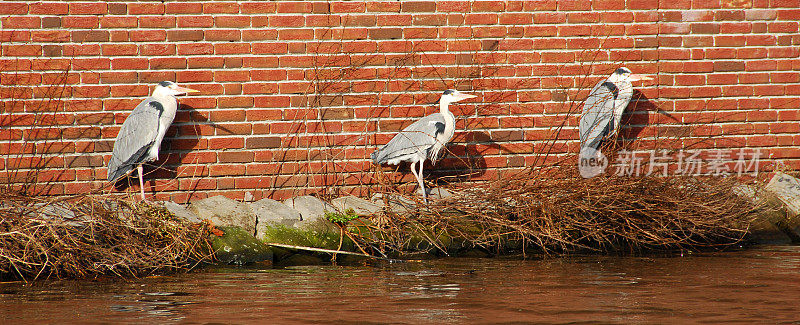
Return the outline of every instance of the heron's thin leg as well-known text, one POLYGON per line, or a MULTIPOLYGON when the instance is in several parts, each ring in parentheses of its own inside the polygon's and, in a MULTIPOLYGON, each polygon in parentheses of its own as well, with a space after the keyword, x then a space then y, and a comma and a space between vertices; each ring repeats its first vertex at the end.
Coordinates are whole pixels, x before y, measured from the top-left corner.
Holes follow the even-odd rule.
POLYGON ((137 168, 139 181, 140 187, 140 191, 143 202, 144 201, 146 200, 144 189, 143 180, 143 169, 142 165, 139 165, 137 168))
POLYGON ((418 179, 419 186, 422 191, 423 199, 424 203, 427 204, 426 191, 424 186, 423 177, 423 173, 424 159, 419 162, 419 171, 417 181, 418 179))
POLYGON ((419 161, 421 162, 412 162, 410 166, 410 169, 412 173, 415 177, 422 191, 423 195, 423 200, 425 200, 425 191, 423 185, 421 181, 421 177, 417 172, 416 164, 419 163, 421 164, 425 162, 423 161, 419 161))

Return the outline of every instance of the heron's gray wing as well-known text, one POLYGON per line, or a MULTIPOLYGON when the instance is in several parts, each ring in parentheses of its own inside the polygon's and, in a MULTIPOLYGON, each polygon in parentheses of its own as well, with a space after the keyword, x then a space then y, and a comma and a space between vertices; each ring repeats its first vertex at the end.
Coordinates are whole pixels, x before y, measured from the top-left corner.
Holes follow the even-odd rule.
POLYGON ((159 127, 159 118, 163 111, 163 105, 154 98, 149 97, 138 105, 125 120, 115 140, 112 155, 108 167, 108 180, 112 181, 117 179, 128 172, 146 159, 148 151, 154 143, 158 133, 159 127))
POLYGON ((379 164, 408 155, 421 152, 427 156, 427 150, 433 147, 436 142, 436 136, 440 133, 444 132, 445 122, 444 116, 440 113, 436 113, 427 116, 413 123, 404 129, 385 145, 380 149, 372 153, 371 157, 375 163, 379 164))
POLYGON ((592 90, 584 103, 583 109, 579 124, 579 134, 581 147, 586 147, 599 148, 601 140, 606 135, 615 128, 614 123, 614 101, 618 93, 618 89, 613 83, 605 81, 600 81, 592 90))

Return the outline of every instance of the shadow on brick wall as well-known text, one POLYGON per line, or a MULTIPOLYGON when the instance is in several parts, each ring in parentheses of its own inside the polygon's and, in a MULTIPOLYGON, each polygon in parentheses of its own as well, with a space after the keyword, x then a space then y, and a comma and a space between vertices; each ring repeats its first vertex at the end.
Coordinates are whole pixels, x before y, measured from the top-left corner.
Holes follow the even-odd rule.
POLYGON ((662 110, 656 103, 652 101, 644 94, 634 88, 631 102, 622 117, 621 124, 621 135, 624 140, 624 146, 636 141, 642 131, 649 125, 655 124, 651 120, 653 114, 661 114, 667 117, 671 122, 680 123, 681 121, 672 116, 669 112, 662 110))
POLYGON ((493 140, 488 133, 481 131, 471 131, 467 133, 465 138, 469 142, 463 143, 451 143, 447 146, 448 154, 432 168, 428 169, 431 177, 438 182, 466 181, 473 178, 479 178, 487 172, 488 165, 483 153, 488 148, 494 151, 500 151, 500 145, 493 140))

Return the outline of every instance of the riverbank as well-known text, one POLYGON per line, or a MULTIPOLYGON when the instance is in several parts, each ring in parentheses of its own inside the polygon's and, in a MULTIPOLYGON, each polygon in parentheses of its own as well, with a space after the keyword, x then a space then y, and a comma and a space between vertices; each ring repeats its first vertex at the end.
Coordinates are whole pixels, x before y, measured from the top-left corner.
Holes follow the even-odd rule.
POLYGON ((423 204, 414 196, 386 193, 375 194, 370 200, 349 196, 326 200, 307 195, 280 202, 267 199, 246 203, 219 196, 200 200, 184 206, 169 202, 137 202, 123 197, 87 196, 64 198, 30 198, 4 194, 0 208, 0 273, 6 278, 36 279, 47 278, 91 278, 101 276, 137 277, 190 270, 200 265, 218 263, 239 265, 253 263, 282 266, 390 259, 413 259, 429 256, 456 256, 487 257, 501 255, 537 256, 581 253, 605 254, 716 250, 745 245, 768 235, 777 236, 793 226, 781 218, 789 213, 764 196, 761 184, 745 185, 731 178, 630 178, 614 177, 582 178, 565 169, 553 169, 481 184, 434 190, 430 204, 423 204))

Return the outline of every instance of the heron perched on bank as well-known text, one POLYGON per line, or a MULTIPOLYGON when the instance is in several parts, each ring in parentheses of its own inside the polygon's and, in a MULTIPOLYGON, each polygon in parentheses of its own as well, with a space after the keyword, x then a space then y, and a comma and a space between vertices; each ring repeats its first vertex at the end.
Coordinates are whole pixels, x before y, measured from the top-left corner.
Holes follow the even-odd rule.
POLYGON ((164 81, 157 84, 151 96, 142 101, 125 120, 115 140, 112 155, 108 165, 108 181, 115 181, 127 174, 135 168, 137 169, 142 199, 145 199, 143 180, 143 163, 157 160, 161 143, 177 112, 178 104, 176 96, 199 91, 182 87, 170 81, 164 81))
POLYGON ((599 149, 602 141, 617 134, 619 129, 623 113, 631 99, 633 91, 632 81, 645 80, 652 80, 652 78, 632 73, 630 69, 623 67, 617 69, 607 78, 597 83, 591 91, 584 103, 579 125, 579 134, 582 151, 585 148, 599 149))
POLYGON ((424 202, 428 203, 423 181, 423 167, 426 159, 434 163, 447 142, 452 139, 455 129, 455 118, 448 108, 449 104, 462 100, 477 97, 473 95, 462 93, 456 90, 445 90, 439 102, 440 111, 424 117, 408 126, 395 136, 385 145, 371 154, 372 160, 377 164, 387 163, 392 165, 396 165, 404 161, 411 163, 410 170, 417 180, 422 193, 424 202))

